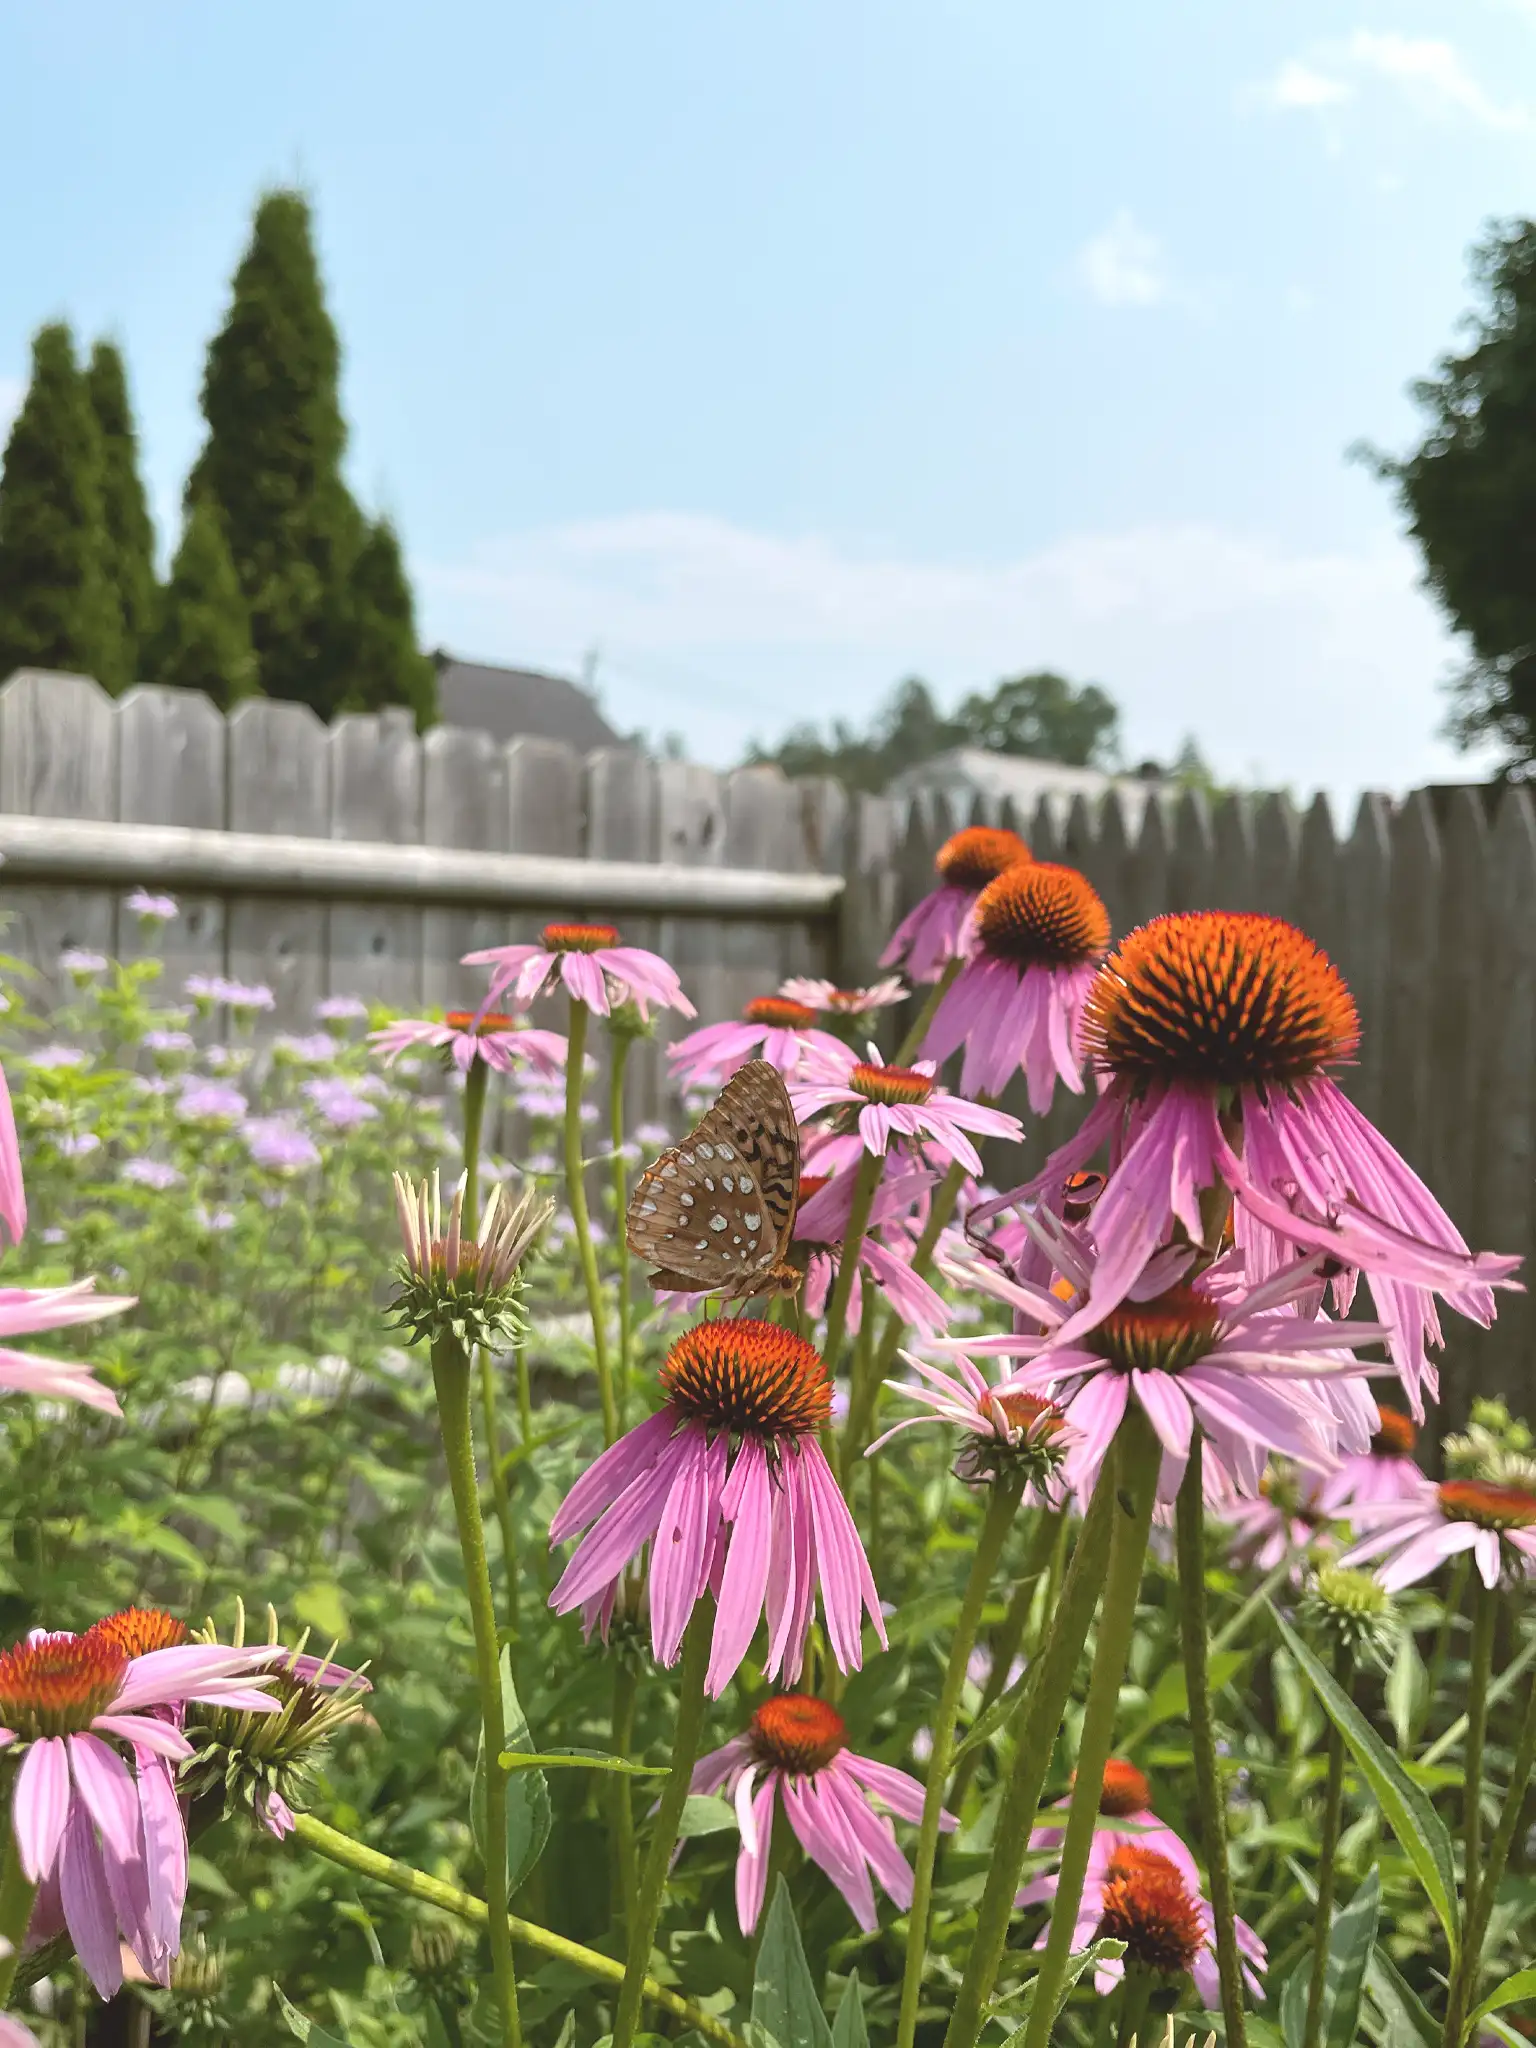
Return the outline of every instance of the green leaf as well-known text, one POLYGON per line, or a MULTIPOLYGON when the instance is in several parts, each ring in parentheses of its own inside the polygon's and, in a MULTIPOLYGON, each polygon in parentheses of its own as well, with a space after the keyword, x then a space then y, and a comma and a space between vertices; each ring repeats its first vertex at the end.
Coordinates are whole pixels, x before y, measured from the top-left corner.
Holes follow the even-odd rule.
POLYGON ((991 1740, 1015 1714, 1025 1697, 1027 1689, 1027 1678, 998 1698, 975 1719, 965 1735, 956 1745, 954 1752, 955 1763, 968 1752, 991 1740))
POLYGON ((1472 2014, 1468 2029, 1489 2015, 1522 1999, 1536 1999, 1536 1967, 1525 1967, 1506 1979, 1480 2003, 1472 2014))
POLYGON ((787 1883, 780 1873, 763 1928, 752 1995, 752 2024, 760 2043, 778 2048, 833 2048, 833 2036, 817 1995, 793 1914, 787 1883))
POLYGON ((1379 1918, 1381 1894, 1379 1869, 1373 1865, 1347 1906, 1335 1914, 1330 1934, 1325 1995, 1324 2040, 1327 2048, 1354 2048, 1365 1977, 1374 1949, 1379 1918))
POLYGON ((1311 1966, 1310 1957, 1305 1957, 1284 1982, 1279 2002, 1280 2026, 1286 2048, 1303 2048, 1311 1966))
POLYGON ((503 1771, 509 1773, 538 1769, 583 1768, 639 1776, 666 1776, 668 1767, 642 1765, 625 1758, 574 1748, 558 1748, 547 1752, 502 1751, 500 1761, 503 1771))
POLYGON ((716 1795, 692 1794, 686 1799, 678 1831, 678 1839, 688 1839, 734 1829, 738 1826, 734 1805, 716 1795))
MULTIPOLYGON (((508 1897, 513 1895, 538 1862, 550 1834, 552 1816, 548 1788, 511 1675, 510 1651, 503 1647, 499 1664, 504 1722, 510 1752, 536 1760, 529 1767, 500 1772, 507 1819, 508 1897)), ((482 1728, 472 1785, 470 1811, 473 1836, 483 1862, 485 1853, 486 1759, 482 1728)))
POLYGON ((1425 2048, 1440 2048, 1442 2029, 1398 1970, 1386 1948, 1378 1947, 1367 1966, 1366 1985, 1370 1998, 1382 2015, 1386 2028, 1385 2038, 1395 2048, 1405 2048, 1414 2038, 1425 2048))
MULTIPOLYGON (((1181 1661, 1166 1666, 1153 1689, 1137 1726, 1137 1736, 1143 1736, 1165 1720, 1186 1718, 1188 1709, 1187 1678, 1181 1661)), ((1245 1663, 1250 1653, 1246 1651, 1219 1651, 1209 1657, 1209 1690, 1213 1696, 1234 1679, 1245 1663)))
POLYGON ((868 2048, 868 2035, 863 2009, 861 1980, 856 1969, 849 1979, 832 2027, 832 2048, 868 2048))
MULTIPOLYGON (((1094 1968, 1102 1961, 1117 1959, 1124 1955, 1125 1943, 1107 1938, 1094 1941, 1086 1950, 1071 1955, 1067 1964, 1057 2009, 1058 2014, 1080 1979, 1090 1968, 1094 1968)), ((1004 2048, 1022 2048, 1038 1984, 1038 1975, 1026 1982, 1019 1994, 1004 2001, 1011 2012, 1018 2011, 1021 2022, 1004 2044, 1004 2048)))
MULTIPOLYGON (((1250 2013, 1244 2016, 1249 2048, 1288 2048, 1285 2035, 1268 2021, 1250 2013)), ((1204 2012, 1191 2018, 1197 2025, 1197 2031, 1191 2040, 1196 2043, 1208 2035, 1223 2043, 1226 2039, 1224 2017, 1221 2013, 1204 2012)), ((1159 2048, 1155 2036, 1153 2048, 1159 2048)))
POLYGON ((292 2005, 279 1987, 274 1986, 282 2014, 291 2034, 315 2048, 349 2048, 349 2044, 340 2037, 323 2029, 292 2005))
POLYGON ((1451 1838, 1427 1794, 1416 1784, 1307 1644, 1281 1616, 1270 1609, 1288 1649, 1342 1736, 1374 1795, 1385 1818, 1412 1865, 1442 1925, 1454 1961, 1460 1945, 1460 1919, 1451 1838))
POLYGON ((1396 1653, 1385 1687, 1385 1699, 1400 1754, 1410 1748, 1428 1702, 1429 1687, 1427 1670, 1411 1629, 1404 1626, 1400 1633, 1396 1653))

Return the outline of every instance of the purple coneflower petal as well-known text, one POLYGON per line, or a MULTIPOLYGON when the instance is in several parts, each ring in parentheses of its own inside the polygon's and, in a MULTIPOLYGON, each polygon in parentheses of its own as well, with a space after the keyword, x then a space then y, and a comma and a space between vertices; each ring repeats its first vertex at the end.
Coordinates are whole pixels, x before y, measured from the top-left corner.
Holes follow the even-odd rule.
POLYGON ((95 1833, 83 1804, 73 1803, 60 1854, 60 1894, 66 1921, 77 1955, 99 1996, 105 2000, 114 1996, 123 1981, 118 1926, 95 1833))
POLYGON ((738 1856, 735 1877, 735 1893, 739 1927, 749 1936, 754 1930, 763 1905, 771 1850, 775 1796, 780 1780, 779 1772, 771 1770, 753 1802, 753 1819, 757 1848, 749 1853, 744 1843, 738 1856))
POLYGON ((71 1788, 67 1749, 62 1737, 43 1737, 32 1744, 24 1755, 13 1794, 12 1825, 22 1870, 31 1882, 38 1883, 52 1871, 71 1806, 71 1788))
POLYGON ((723 1434, 712 1439, 697 1425, 683 1431, 684 1447, 654 1536, 650 1580, 650 1597, 653 1649, 658 1661, 666 1667, 675 1661, 692 1612, 707 1582, 726 1471, 727 1447, 723 1434))
POLYGON ((550 1543, 559 1545, 582 1530, 616 1502, 635 1479, 654 1465, 676 1428, 676 1417, 665 1408, 642 1422, 602 1453, 574 1484, 550 1522, 550 1543))
POLYGON ((730 1523, 730 1540, 721 1582, 706 1690, 717 1699, 747 1653, 763 1610, 769 1574, 769 1535, 771 1515, 771 1482, 764 1445, 750 1437, 743 1443, 720 1499, 720 1514, 730 1523))

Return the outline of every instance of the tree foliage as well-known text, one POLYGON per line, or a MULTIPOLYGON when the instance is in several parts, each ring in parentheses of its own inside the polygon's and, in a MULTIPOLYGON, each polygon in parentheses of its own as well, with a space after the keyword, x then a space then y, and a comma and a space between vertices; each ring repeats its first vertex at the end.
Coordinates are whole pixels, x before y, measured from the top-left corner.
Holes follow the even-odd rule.
POLYGON ((996 753, 1050 760, 1072 765, 1111 766, 1118 752, 1119 712, 1112 698, 1097 684, 1076 685, 1052 671, 1035 671, 1002 681, 991 693, 969 695, 953 716, 941 713, 926 682, 911 677, 898 686, 865 733, 843 720, 835 720, 828 735, 810 723, 793 728, 774 749, 753 743, 748 761, 777 763, 788 775, 833 775, 855 788, 879 792, 899 774, 958 746, 977 746, 996 753))
POLYGON ((1470 641, 1472 662, 1456 684, 1451 732, 1464 746, 1489 737, 1502 743, 1512 765, 1536 761, 1536 221, 1520 219, 1496 225, 1474 252, 1473 270, 1484 302, 1471 317, 1468 346, 1442 358, 1435 373, 1412 388, 1429 421, 1419 446, 1403 459, 1374 457, 1379 473, 1394 483, 1425 562, 1427 582, 1454 624, 1470 641))
POLYGON ((196 499, 190 504, 163 603, 161 621, 150 647, 149 666, 157 682, 204 692, 224 709, 256 688, 256 665, 244 600, 217 509, 208 500, 196 499))
POLYGON ((394 526, 386 518, 369 523, 351 571, 342 668, 349 682, 339 709, 372 712, 389 705, 404 705, 413 711, 419 732, 437 721, 437 668, 417 644, 413 599, 394 526))
POLYGON ((116 602, 122 651, 123 682, 131 682, 141 675, 148 642, 155 626, 157 588, 154 560, 154 531, 140 474, 138 443, 122 353, 114 343, 97 341, 85 379, 101 443, 101 486, 105 575, 116 602))
POLYGON ((43 327, 34 338, 30 385, 11 431, 0 476, 0 678, 25 665, 92 675, 114 693, 127 681, 119 608, 108 577, 101 440, 86 381, 77 364, 70 328, 57 322, 43 327))

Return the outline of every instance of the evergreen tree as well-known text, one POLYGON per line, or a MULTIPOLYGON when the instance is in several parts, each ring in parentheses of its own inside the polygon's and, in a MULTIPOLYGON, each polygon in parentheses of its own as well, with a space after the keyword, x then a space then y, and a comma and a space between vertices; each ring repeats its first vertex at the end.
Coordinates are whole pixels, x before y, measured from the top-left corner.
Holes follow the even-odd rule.
POLYGON ((382 518, 367 525, 364 542, 355 559, 350 580, 348 615, 336 670, 343 689, 337 709, 373 711, 388 705, 403 705, 413 710, 419 732, 438 720, 436 665, 417 646, 412 593, 405 572, 398 537, 390 521, 382 518))
POLYGON ((107 574, 100 437, 85 380, 77 366, 70 329, 62 323, 42 327, 34 339, 31 384, 10 433, 0 477, 0 679, 23 665, 89 674, 115 692, 126 680, 120 622, 107 574))
POLYGON ((137 439, 122 355, 113 342, 96 342, 86 380, 102 446, 102 499, 107 577, 116 598, 121 624, 123 679, 130 683, 140 675, 148 639, 154 627, 157 590, 154 563, 154 532, 139 471, 137 439))
POLYGON ((149 669, 159 683, 202 690, 224 709, 257 687, 256 664, 245 605, 218 510, 207 500, 193 499, 188 507, 183 532, 162 603, 160 623, 149 646, 149 669))
POLYGON ((209 435, 189 482, 189 502, 205 499, 217 508, 246 607, 261 687, 268 695, 309 703, 326 716, 346 691, 335 664, 345 640, 352 572, 365 538, 363 521, 341 475, 347 433, 339 404, 339 343, 324 303, 306 198, 293 191, 274 191, 260 200, 247 250, 236 273, 227 321, 211 343, 201 397, 209 435))

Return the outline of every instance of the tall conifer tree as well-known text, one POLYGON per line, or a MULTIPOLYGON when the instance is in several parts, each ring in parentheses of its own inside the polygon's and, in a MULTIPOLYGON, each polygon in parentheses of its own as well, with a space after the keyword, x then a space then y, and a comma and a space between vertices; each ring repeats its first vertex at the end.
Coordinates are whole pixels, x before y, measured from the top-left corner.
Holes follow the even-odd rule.
POLYGON ((154 562, 154 531, 139 471, 139 450, 122 354, 113 342, 97 341, 87 374, 88 390, 102 445, 102 499, 107 577, 115 596, 120 619, 124 681, 131 682, 141 676, 147 641, 154 627, 157 590, 154 562))
POLYGON ((420 651, 416 635, 413 599, 395 530, 387 517, 369 523, 351 574, 345 652, 339 666, 348 683, 339 709, 373 711, 388 705, 404 705, 413 711, 420 732, 438 720, 437 677, 434 662, 420 651))
POLYGON ((11 431, 0 475, 0 679, 23 665, 89 674, 115 692, 126 680, 122 635, 115 596, 107 576, 101 441, 85 378, 78 369, 69 326, 59 323, 42 327, 34 338, 31 383, 11 431))
POLYGON ((256 688, 256 666, 245 605, 217 509, 207 500, 193 499, 188 507, 183 532, 162 602, 160 622, 148 649, 148 666, 156 682, 203 691, 224 709, 256 688))

